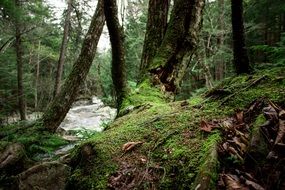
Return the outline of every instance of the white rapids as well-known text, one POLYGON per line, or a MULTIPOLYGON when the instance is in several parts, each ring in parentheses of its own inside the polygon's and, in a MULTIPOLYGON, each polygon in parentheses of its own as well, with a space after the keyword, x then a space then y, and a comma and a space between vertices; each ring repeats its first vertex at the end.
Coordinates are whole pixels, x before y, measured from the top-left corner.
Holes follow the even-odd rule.
POLYGON ((87 130, 96 132, 100 132, 104 129, 102 125, 111 121, 113 121, 116 115, 116 109, 104 105, 104 103, 98 98, 94 96, 92 100, 90 105, 76 105, 79 103, 75 103, 75 105, 75 106, 70 109, 61 125, 59 126, 58 131, 62 131, 67 134, 71 131, 82 131, 87 130))

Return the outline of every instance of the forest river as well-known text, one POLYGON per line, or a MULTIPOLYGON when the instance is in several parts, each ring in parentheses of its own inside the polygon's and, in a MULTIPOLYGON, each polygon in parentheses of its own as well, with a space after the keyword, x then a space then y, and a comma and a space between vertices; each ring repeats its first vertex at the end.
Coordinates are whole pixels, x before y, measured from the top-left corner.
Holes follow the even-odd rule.
POLYGON ((64 120, 59 127, 57 131, 61 133, 67 134, 78 131, 89 131, 100 132, 104 129, 103 124, 111 121, 115 118, 116 114, 116 109, 104 105, 104 103, 98 98, 94 96, 93 96, 91 101, 79 101, 75 102, 73 106, 69 111, 66 116, 64 120))
MULTIPOLYGON (((58 133, 67 135, 68 134, 76 134, 76 132, 84 131, 95 132, 100 132, 104 129, 103 125, 109 122, 113 121, 116 115, 116 109, 110 107, 105 105, 98 97, 94 96, 89 100, 81 100, 74 102, 72 107, 67 114, 65 118, 57 130, 58 133)), ((42 116, 42 112, 34 112, 27 115, 28 121, 32 121, 38 119, 42 116)), ((19 121, 19 115, 7 118, 6 123, 13 123, 19 121)))

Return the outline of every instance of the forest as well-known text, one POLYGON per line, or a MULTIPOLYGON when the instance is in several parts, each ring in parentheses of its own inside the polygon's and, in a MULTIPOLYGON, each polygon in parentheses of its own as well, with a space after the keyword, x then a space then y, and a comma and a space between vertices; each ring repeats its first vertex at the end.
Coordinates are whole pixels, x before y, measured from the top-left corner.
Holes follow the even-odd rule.
POLYGON ((285 0, 0 0, 0 189, 6 190, 102 189, 124 190, 139 189, 248 190, 285 190, 285 0))

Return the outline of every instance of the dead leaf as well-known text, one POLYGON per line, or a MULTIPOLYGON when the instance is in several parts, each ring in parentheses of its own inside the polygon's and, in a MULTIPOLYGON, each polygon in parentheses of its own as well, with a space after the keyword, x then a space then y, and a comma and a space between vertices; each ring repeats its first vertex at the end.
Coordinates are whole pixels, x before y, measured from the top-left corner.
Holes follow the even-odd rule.
POLYGON ((250 189, 246 187, 242 184, 240 182, 237 176, 235 175, 227 174, 223 174, 223 176, 222 177, 226 185, 226 189, 229 190, 248 190, 250 189))
POLYGON ((285 110, 281 110, 279 113, 279 119, 284 120, 285 120, 285 110))
POLYGON ((256 190, 265 190, 263 187, 256 183, 252 181, 248 180, 247 181, 246 179, 245 184, 256 190))
POLYGON ((272 121, 276 122, 277 120, 278 122, 278 115, 275 109, 270 105, 267 107, 263 108, 263 113, 266 119, 272 121))
POLYGON ((235 156, 242 161, 243 161, 243 159, 240 155, 233 147, 229 147, 228 150, 230 154, 235 156))
POLYGON ((222 146, 223 148, 223 149, 227 151, 229 146, 229 144, 230 143, 226 142, 225 143, 224 142, 222 146))
POLYGON ((123 145, 122 148, 123 151, 126 152, 131 150, 135 148, 133 147, 136 147, 138 145, 144 143, 140 141, 136 142, 128 142, 123 145))
POLYGON ((243 154, 244 152, 245 154, 247 147, 243 142, 242 144, 241 140, 237 137, 234 137, 233 140, 233 141, 237 146, 238 144, 238 146, 243 154))
POLYGON ((235 129, 234 128, 232 121, 228 119, 228 120, 223 121, 220 125, 221 125, 221 127, 225 129, 227 131, 233 131, 233 133, 235 129))
POLYGON ((140 158, 140 160, 144 165, 147 161, 148 160, 144 158, 140 158))
POLYGON ((243 111, 238 111, 236 114, 236 119, 238 124, 243 124, 244 122, 244 115, 243 111))
POLYGON ((278 158, 277 154, 273 151, 270 151, 267 156, 266 159, 269 160, 274 160, 278 159, 278 158))
POLYGON ((275 143, 274 143, 275 145, 281 142, 282 142, 282 140, 285 134, 285 120, 283 120, 279 119, 279 128, 276 139, 275 138, 275 143))
POLYGON ((280 111, 282 110, 279 106, 275 104, 270 100, 269 101, 270 106, 272 106, 275 110, 279 112, 280 111))
POLYGON ((213 128, 216 128, 214 125, 210 124, 203 120, 202 120, 200 125, 200 129, 203 131, 207 132, 211 132, 213 128))

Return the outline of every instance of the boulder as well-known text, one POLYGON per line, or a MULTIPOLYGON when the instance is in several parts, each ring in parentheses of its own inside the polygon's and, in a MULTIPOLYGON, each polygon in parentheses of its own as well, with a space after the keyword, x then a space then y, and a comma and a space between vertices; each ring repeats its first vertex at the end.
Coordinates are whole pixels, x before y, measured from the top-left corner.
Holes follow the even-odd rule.
POLYGON ((23 172, 17 175, 18 186, 19 190, 29 190, 33 189, 42 190, 64 190, 67 182, 67 180, 71 172, 71 168, 64 164, 57 162, 45 162, 34 166, 23 172))

